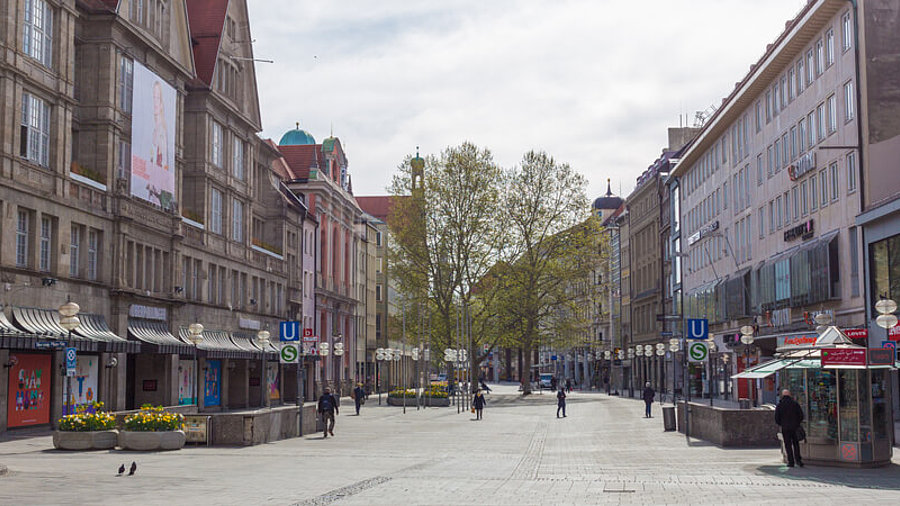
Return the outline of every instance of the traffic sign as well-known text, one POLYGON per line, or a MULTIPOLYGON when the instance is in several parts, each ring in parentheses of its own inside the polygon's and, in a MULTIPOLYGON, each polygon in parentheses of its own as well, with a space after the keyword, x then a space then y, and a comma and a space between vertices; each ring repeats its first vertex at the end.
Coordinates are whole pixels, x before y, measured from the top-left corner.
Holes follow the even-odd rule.
POLYGON ((887 349, 892 349, 896 354, 896 348, 897 342, 895 341, 882 341, 881 343, 881 347, 887 349))
POLYGON ((66 376, 71 377, 76 376, 77 360, 77 352, 76 348, 72 347, 68 347, 65 352, 66 366, 66 376))
POLYGON ((283 364, 293 363, 297 363, 299 356, 298 345, 293 343, 283 343, 279 355, 279 362, 283 364))
POLYGON ((311 334, 308 336, 304 335, 303 340, 304 343, 317 343, 319 340, 319 336, 316 336, 311 334))
POLYGON ((304 328, 303 331, 303 337, 305 338, 314 336, 314 329, 308 328, 304 328))
POLYGON ((687 338, 705 340, 708 338, 708 319, 687 319, 687 325, 688 327, 687 338))
POLYGON ((295 342, 300 340, 300 321, 284 321, 280 323, 280 342, 295 342))
POLYGON ((662 338, 670 338, 674 336, 674 332, 672 331, 662 331, 661 330, 660 335, 662 338))
POLYGON ((688 345, 688 357, 691 362, 705 362, 708 357, 708 350, 706 342, 693 342, 688 345))

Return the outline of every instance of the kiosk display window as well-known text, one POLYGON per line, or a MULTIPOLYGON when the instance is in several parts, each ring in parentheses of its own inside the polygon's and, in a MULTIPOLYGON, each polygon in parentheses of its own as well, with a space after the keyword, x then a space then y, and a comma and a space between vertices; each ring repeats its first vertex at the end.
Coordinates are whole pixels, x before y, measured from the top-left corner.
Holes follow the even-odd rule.
POLYGON ((839 382, 839 393, 838 397, 840 412, 840 441, 849 442, 859 442, 859 417, 860 413, 857 381, 858 371, 854 370, 838 370, 839 382))
POLYGON ((808 430, 808 437, 837 440, 837 406, 836 377, 833 370, 821 369, 809 369, 808 374, 808 393, 809 397, 808 430))
POLYGON ((880 440, 886 440, 890 439, 893 432, 893 421, 891 417, 890 374, 885 370, 872 370, 871 390, 873 409, 872 425, 875 439, 880 440))

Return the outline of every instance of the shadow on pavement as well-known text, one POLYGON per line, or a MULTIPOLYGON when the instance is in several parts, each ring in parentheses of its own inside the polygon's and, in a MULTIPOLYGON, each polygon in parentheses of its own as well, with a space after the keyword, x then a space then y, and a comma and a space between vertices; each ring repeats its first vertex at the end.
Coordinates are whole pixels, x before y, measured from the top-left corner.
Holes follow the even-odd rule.
POLYGON ((802 468, 798 467, 790 468, 785 465, 776 465, 762 466, 755 468, 762 473, 783 478, 788 480, 813 482, 857 488, 888 490, 900 490, 900 465, 894 464, 881 468, 859 469, 811 466, 808 464, 802 468))

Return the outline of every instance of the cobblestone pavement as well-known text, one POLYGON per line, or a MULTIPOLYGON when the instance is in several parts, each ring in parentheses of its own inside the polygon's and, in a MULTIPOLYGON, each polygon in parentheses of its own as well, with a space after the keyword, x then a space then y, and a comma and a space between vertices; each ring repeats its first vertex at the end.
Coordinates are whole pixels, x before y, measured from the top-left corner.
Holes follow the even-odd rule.
POLYGON ((567 418, 556 419, 555 397, 548 393, 520 399, 511 387, 499 387, 489 398, 482 422, 454 407, 421 409, 378 406, 376 397, 371 397, 359 417, 348 414, 338 416, 335 437, 324 440, 318 435, 246 448, 191 447, 169 453, 105 452, 56 452, 49 437, 22 438, 0 443, 0 460, 10 471, 0 478, 0 504, 55 504, 93 502, 105 504, 516 504, 837 504, 896 503, 900 498, 900 459, 886 469, 854 470, 814 467, 788 469, 781 465, 777 449, 752 450, 722 449, 697 441, 687 442, 683 435, 663 432, 659 405, 654 405, 654 419, 644 419, 642 403, 588 392, 571 394, 567 418), (138 473, 132 477, 115 477, 120 463, 138 462, 138 473))

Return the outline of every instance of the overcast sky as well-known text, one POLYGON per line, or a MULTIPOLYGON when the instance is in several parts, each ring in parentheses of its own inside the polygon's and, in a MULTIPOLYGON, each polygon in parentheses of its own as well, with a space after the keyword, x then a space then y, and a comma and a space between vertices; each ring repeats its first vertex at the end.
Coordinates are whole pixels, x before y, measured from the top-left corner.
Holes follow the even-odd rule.
POLYGON ((666 127, 678 126, 680 113, 693 124, 695 112, 720 103, 802 6, 806 0, 533 0, 386 0, 378 1, 248 0, 255 56, 276 61, 256 64, 264 133, 276 141, 297 122, 320 142, 333 131, 346 148, 355 195, 383 194, 397 164, 418 145, 424 155, 467 140, 491 149, 499 165, 515 166, 528 149, 544 150, 588 177, 591 198, 606 192, 606 178, 612 178, 613 192, 628 195, 640 173, 657 158, 666 143, 666 127))

